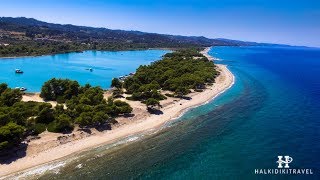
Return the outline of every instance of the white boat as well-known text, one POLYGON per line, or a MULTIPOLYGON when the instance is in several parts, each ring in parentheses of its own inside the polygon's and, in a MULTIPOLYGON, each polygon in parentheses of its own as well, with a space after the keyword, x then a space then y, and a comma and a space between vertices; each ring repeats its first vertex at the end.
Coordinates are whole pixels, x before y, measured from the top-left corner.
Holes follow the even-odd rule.
POLYGON ((26 91, 28 89, 24 87, 16 87, 13 89, 17 89, 21 91, 26 91))
POLYGON ((28 89, 23 87, 22 87, 21 86, 20 91, 26 91, 28 89))
POLYGON ((15 69, 15 73, 22 74, 23 72, 23 71, 19 69, 15 69))

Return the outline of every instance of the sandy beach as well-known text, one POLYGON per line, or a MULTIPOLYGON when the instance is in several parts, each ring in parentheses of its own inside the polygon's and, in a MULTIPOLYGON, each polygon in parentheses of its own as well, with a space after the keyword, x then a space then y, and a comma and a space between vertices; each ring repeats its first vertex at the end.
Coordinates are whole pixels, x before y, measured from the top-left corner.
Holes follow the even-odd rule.
POLYGON ((202 51, 199 53, 201 53, 211 61, 212 61, 215 59, 207 53, 210 51, 211 47, 208 47, 206 48, 202 51))
MULTIPOLYGON (((93 129, 91 133, 80 131, 76 128, 72 134, 62 135, 64 134, 45 132, 39 135, 40 139, 31 140, 28 144, 25 156, 6 164, 0 164, 0 177, 2 177, 17 172, 27 170, 36 166, 50 162, 67 156, 76 153, 94 148, 106 144, 114 142, 129 136, 160 127, 165 123, 179 116, 188 109, 194 107, 204 104, 231 87, 234 82, 234 75, 229 71, 225 65, 216 65, 221 74, 217 78, 213 86, 210 86, 202 92, 193 92, 188 95, 191 99, 191 100, 171 98, 161 101, 162 109, 163 114, 157 115, 148 113, 145 105, 140 102, 134 101, 129 101, 125 99, 120 99, 129 103, 133 108, 134 117, 120 117, 116 119, 118 123, 112 126, 112 130, 100 131, 93 129)), ((24 95, 23 101, 36 101, 43 102, 38 93, 33 95, 24 95)), ((206 48, 202 53, 211 60, 213 60, 213 58, 207 54, 210 48, 206 48)), ((104 96, 106 98, 110 96, 110 92, 106 92, 104 96)), ((49 102, 54 106, 55 102, 49 102)))

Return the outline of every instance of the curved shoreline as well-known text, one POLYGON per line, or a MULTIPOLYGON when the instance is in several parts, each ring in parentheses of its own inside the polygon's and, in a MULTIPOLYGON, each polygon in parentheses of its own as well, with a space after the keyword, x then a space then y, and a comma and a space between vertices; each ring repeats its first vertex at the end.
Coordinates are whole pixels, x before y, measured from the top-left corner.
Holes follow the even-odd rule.
MULTIPOLYGON (((107 131, 100 134, 94 135, 60 145, 32 155, 28 154, 24 157, 17 160, 9 164, 0 164, 0 176, 7 176, 19 172, 25 172, 45 164, 64 158, 73 154, 89 150, 99 146, 113 143, 123 139, 129 136, 135 135, 149 130, 158 128, 162 126, 167 122, 171 121, 180 117, 186 112, 191 109, 202 105, 208 103, 231 87, 234 83, 234 76, 225 65, 217 65, 220 73, 216 80, 216 83, 212 86, 200 93, 191 93, 192 100, 184 100, 175 101, 172 99, 162 110, 164 114, 158 115, 147 115, 140 119, 139 118, 130 123, 122 125, 110 131, 107 131)), ((208 56, 208 49, 207 52, 202 52, 208 56)))

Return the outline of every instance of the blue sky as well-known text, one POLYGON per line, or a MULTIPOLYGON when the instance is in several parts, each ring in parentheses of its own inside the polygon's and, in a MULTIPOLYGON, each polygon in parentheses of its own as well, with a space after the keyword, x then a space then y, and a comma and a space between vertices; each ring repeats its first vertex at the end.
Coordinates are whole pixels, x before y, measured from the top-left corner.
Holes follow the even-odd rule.
POLYGON ((158 0, 68 0, 0 0, 0 16, 9 16, 16 17, 20 16, 31 17, 41 20, 55 23, 83 25, 99 27, 106 27, 112 29, 137 30, 148 32, 153 32, 169 34, 190 35, 204 36, 212 38, 226 38, 251 41, 263 42, 280 43, 294 45, 302 45, 320 47, 320 0, 158 0))

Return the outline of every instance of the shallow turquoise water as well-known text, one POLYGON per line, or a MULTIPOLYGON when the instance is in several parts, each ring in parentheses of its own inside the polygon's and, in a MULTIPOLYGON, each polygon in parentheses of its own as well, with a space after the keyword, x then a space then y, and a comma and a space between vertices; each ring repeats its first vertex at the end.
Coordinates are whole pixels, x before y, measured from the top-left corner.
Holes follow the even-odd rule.
MULTIPOLYGON (((320 157, 319 158, 320 146, 320 50, 304 48, 247 47, 216 47, 209 52, 222 60, 217 63, 226 64, 235 76, 236 81, 233 87, 213 101, 205 105, 191 110, 164 129, 154 134, 144 136, 142 141, 130 142, 112 148, 105 146, 77 155, 75 160, 67 161, 63 168, 44 174, 40 179, 293 179, 319 179, 320 157), (290 164, 290 168, 313 168, 314 176, 260 175, 254 175, 254 169, 265 168, 277 168, 277 155, 290 155, 295 160, 290 164)), ((129 138, 124 142, 141 138, 141 136, 129 138)))
POLYGON ((161 59, 161 56, 169 51, 163 50, 144 50, 142 51, 117 51, 113 52, 109 51, 86 51, 82 53, 72 53, 52 55, 47 56, 29 57, 16 58, 10 59, 0 58, 0 83, 4 82, 9 84, 10 87, 24 87, 28 89, 28 92, 40 92, 42 86, 44 82, 54 77, 59 78, 67 78, 79 81, 82 85, 89 83, 94 86, 100 86, 105 89, 109 88, 112 78, 122 76, 134 71, 141 65, 149 64, 153 61, 161 59), (25 72, 22 74, 15 74, 15 69, 20 69, 25 72), (92 68, 92 72, 85 69, 92 68))

